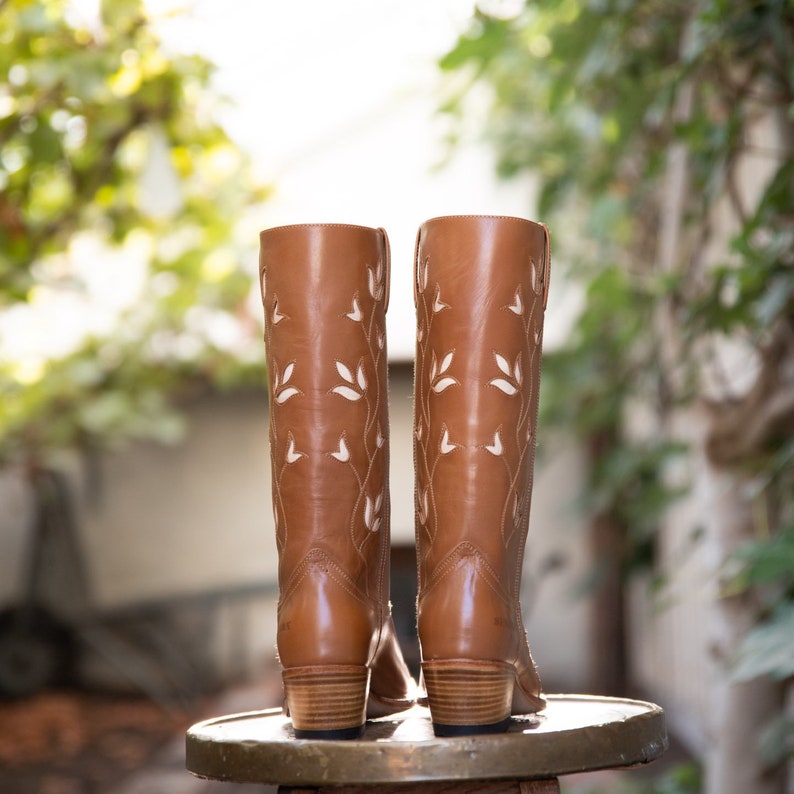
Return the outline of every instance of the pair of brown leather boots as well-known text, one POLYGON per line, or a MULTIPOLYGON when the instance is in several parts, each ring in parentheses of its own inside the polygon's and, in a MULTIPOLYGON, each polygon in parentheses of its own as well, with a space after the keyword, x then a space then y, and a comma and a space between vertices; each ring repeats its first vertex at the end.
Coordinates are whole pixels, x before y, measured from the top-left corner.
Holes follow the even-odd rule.
MULTIPOLYGON (((532 486, 544 311, 548 294, 550 257, 547 227, 519 218, 492 216, 449 216, 425 221, 417 236, 414 283, 417 318, 414 431, 416 536, 419 590, 417 612, 424 688, 437 736, 505 731, 512 715, 539 711, 545 704, 522 622, 519 593, 532 486)), ((385 315, 389 301, 390 251, 386 231, 341 223, 276 227, 261 233, 260 265, 271 410, 272 494, 279 559, 278 651, 283 668, 285 703, 297 737, 350 738, 358 736, 367 717, 382 716, 411 707, 418 697, 395 636, 389 604, 389 438, 385 315)))

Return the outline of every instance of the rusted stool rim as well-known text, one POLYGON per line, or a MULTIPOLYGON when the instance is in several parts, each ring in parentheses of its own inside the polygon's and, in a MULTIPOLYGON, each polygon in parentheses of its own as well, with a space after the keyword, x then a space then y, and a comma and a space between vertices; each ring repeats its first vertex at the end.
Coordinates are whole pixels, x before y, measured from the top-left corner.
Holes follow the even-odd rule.
POLYGON ((188 730, 186 738, 186 767, 196 776, 227 781, 306 786, 498 779, 549 779, 565 774, 648 763, 662 755, 668 745, 663 709, 655 704, 633 700, 576 695, 549 695, 547 709, 539 715, 513 718, 506 734, 441 739, 434 736, 428 710, 418 706, 401 714, 368 722, 362 739, 347 741, 296 740, 289 720, 277 709, 224 716, 197 723, 188 730))

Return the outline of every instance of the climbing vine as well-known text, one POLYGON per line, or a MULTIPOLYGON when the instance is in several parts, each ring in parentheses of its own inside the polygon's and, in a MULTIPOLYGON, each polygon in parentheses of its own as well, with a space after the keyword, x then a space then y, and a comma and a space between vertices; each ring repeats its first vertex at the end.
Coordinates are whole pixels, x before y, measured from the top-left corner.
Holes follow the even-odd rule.
MULTIPOLYGON (((686 442, 668 428, 675 411, 697 408, 704 424, 704 449, 709 465, 734 477, 751 516, 750 536, 725 552, 722 596, 740 596, 753 605, 754 627, 744 635, 734 673, 741 680, 769 677, 784 683, 794 676, 794 579, 794 476, 794 48, 794 8, 788 0, 669 2, 649 0, 535 0, 510 19, 476 11, 469 29, 440 63, 450 77, 447 103, 453 140, 475 129, 493 143, 503 177, 529 171, 540 180, 538 213, 555 231, 557 260, 570 262, 570 275, 583 285, 583 308, 564 347, 545 357, 544 420, 571 429, 587 442, 591 463, 585 501, 592 514, 608 517, 618 534, 611 546, 624 570, 653 563, 659 517, 680 492, 666 476, 672 457, 686 455, 686 442)), ((782 717, 765 732, 765 757, 778 765, 792 746, 792 723, 782 717)))

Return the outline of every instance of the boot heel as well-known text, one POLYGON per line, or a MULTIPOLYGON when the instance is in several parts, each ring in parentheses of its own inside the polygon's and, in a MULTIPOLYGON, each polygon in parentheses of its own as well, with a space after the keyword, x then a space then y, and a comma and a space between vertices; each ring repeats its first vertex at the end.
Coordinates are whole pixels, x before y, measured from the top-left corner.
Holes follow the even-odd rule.
POLYGON ((331 665, 284 669, 282 675, 286 702, 296 738, 327 739, 353 739, 361 735, 366 717, 366 709, 370 672, 367 667, 350 665, 331 665))
POLYGON ((495 661, 457 660, 422 662, 422 669, 434 731, 437 736, 450 736, 487 733, 500 733, 506 731, 510 721, 513 690, 516 672, 512 664, 495 661))

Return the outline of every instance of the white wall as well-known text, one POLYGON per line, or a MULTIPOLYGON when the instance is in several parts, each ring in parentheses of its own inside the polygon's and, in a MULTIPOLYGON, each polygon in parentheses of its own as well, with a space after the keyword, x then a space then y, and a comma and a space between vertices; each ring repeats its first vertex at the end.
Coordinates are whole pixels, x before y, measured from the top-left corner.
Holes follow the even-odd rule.
MULTIPOLYGON (((98 495, 90 499, 77 467, 74 481, 78 485, 80 542, 90 573, 90 608, 100 617, 127 606, 203 593, 273 585, 277 574, 273 524, 269 492, 268 418, 265 392, 207 395, 189 407, 189 429, 183 442, 171 448, 144 442, 101 458, 98 495)), ((525 569, 525 606, 531 645, 548 687, 574 689, 585 680, 586 646, 586 617, 584 604, 573 597, 576 581, 586 565, 583 535, 572 506, 582 462, 572 448, 542 440, 533 506, 532 527, 525 569), (567 560, 566 567, 539 580, 537 573, 551 553, 567 560)), ((413 545, 412 378, 410 366, 393 366, 391 389, 393 543, 413 545)), ((207 640, 219 665, 235 671, 228 658, 234 643, 241 644, 250 671, 273 660, 275 599, 266 595, 240 601, 240 613, 229 600, 211 602, 223 613, 207 640)), ((0 538, 8 547, 24 538, 24 529, 8 530, 8 517, 24 514, 25 494, 17 485, 7 486, 2 498, 5 526, 0 525, 0 538)), ((0 582, 9 582, 18 567, 12 553, 0 555, 0 582)))
POLYGON ((86 551, 91 564, 95 603, 104 608, 152 597, 163 597, 275 579, 277 567, 269 493, 269 459, 267 443, 267 408, 265 392, 213 395, 198 400, 189 409, 189 429, 182 443, 171 448, 153 444, 135 444, 125 453, 104 456, 101 466, 100 496, 94 503, 82 501, 81 521, 86 551))

